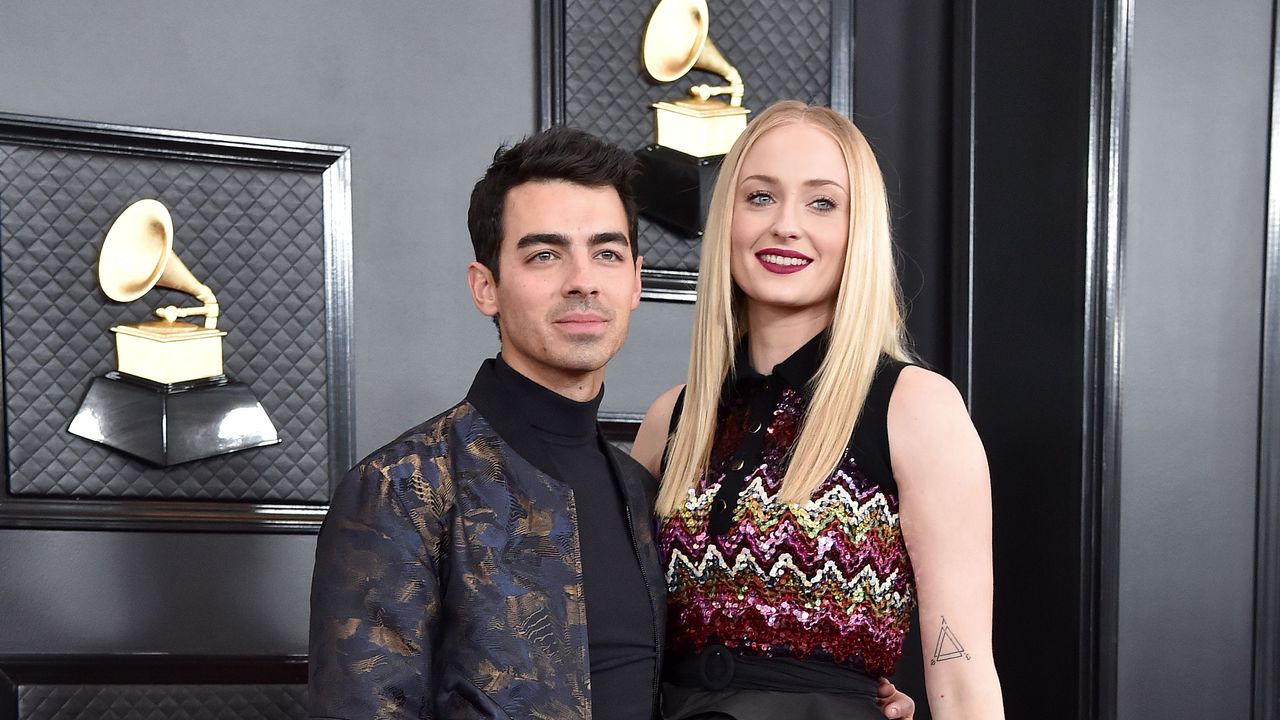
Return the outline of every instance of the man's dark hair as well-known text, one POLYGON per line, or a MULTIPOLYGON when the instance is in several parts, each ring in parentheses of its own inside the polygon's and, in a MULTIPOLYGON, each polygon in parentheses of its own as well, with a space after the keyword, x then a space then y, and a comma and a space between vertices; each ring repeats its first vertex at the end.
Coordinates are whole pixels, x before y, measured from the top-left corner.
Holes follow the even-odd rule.
POLYGON ((468 227, 477 261, 489 268, 496 282, 499 275, 498 263, 501 245, 505 199, 512 188, 530 181, 565 181, 589 187, 612 187, 620 198, 626 214, 629 238, 633 257, 637 255, 637 209, 632 187, 638 164, 632 154, 580 130, 561 126, 554 126, 530 136, 510 147, 500 147, 486 172, 473 188, 468 215, 468 227))

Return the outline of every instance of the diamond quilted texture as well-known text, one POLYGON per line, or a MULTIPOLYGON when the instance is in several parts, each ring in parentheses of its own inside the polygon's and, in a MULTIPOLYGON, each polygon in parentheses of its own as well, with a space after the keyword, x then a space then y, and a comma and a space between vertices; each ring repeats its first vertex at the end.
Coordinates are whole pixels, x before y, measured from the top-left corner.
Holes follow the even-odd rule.
MULTIPOLYGON (((565 75, 566 123, 596 134, 626 148, 637 149, 653 142, 652 102, 681 97, 690 86, 703 82, 720 83, 715 75, 696 70, 675 83, 657 84, 646 77, 640 62, 640 47, 644 27, 656 3, 651 0, 626 0, 622 2, 602 2, 598 0, 565 0, 565 75)), ((755 113, 779 100, 793 98, 820 105, 830 104, 830 31, 831 11, 830 0, 796 0, 784 3, 767 0, 709 0, 710 36, 728 60, 740 70, 746 87, 744 104, 755 113)), ((639 242, 647 267, 696 271, 700 246, 641 219, 639 242)))
POLYGON ((318 174, 198 161, 182 161, 0 143, 0 301, 2 305, 9 486, 11 494, 68 497, 193 499, 323 503, 329 499, 323 193, 318 174), (226 373, 252 387, 283 438, 281 444, 168 468, 156 468, 66 432, 90 379, 114 369, 114 341, 107 329, 115 323, 145 321, 155 306, 194 304, 187 295, 158 288, 132 304, 110 302, 97 286, 96 263, 103 235, 119 210, 141 197, 157 197, 169 207, 174 219, 174 250, 197 277, 213 289, 221 304, 226 373))
POLYGON ((228 685, 29 685, 18 688, 18 720, 289 720, 306 718, 306 685, 228 685))

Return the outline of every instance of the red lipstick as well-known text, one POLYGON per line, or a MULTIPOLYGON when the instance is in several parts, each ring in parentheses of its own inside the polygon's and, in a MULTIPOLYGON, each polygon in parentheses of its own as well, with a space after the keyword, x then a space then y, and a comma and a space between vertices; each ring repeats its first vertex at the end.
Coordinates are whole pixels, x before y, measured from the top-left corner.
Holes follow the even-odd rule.
POLYGON ((771 273, 780 274, 791 274, 804 269, 812 263, 812 258, 791 249, 772 247, 756 252, 755 256, 762 266, 771 273))

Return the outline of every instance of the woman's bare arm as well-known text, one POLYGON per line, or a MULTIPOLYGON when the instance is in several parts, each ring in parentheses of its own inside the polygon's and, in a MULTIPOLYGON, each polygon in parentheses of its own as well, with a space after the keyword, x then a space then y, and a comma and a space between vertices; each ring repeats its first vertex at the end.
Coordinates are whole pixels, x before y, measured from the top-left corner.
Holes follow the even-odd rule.
POLYGON ((1001 691, 991 649, 992 601, 991 500, 989 472, 984 450, 957 389, 942 376, 916 366, 903 369, 889 403, 888 427, 893 473, 899 488, 901 525, 916 578, 927 691, 931 714, 938 720, 987 720, 1004 718, 1001 691))
POLYGON ((639 429, 631 451, 632 457, 646 467, 653 476, 660 479, 661 465, 667 442, 671 418, 676 400, 684 386, 679 384, 661 394, 651 405, 646 412, 639 429))

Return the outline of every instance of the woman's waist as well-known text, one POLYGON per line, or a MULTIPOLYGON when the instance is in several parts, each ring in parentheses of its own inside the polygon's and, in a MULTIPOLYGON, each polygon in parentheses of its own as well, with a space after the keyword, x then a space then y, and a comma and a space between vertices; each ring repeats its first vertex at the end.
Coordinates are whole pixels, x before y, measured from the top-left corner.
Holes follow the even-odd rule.
POLYGON ((672 657, 699 655, 711 646, 724 646, 739 655, 784 657, 877 675, 891 674, 901 656, 903 644, 910 622, 910 606, 891 613, 868 606, 839 607, 835 605, 815 608, 792 602, 755 603, 734 598, 732 602, 684 604, 687 597, 669 597, 667 648, 672 657))
POLYGON ((874 697, 877 681, 862 668, 836 664, 828 659, 755 654, 746 648, 735 648, 713 642, 694 654, 673 653, 666 659, 663 669, 663 681, 677 686, 713 691, 731 689, 779 692, 807 692, 838 693, 874 697))

